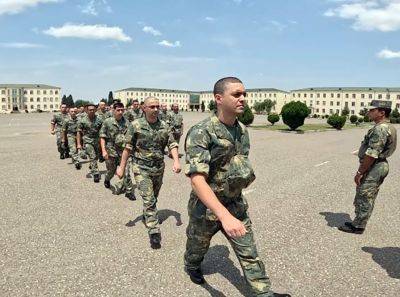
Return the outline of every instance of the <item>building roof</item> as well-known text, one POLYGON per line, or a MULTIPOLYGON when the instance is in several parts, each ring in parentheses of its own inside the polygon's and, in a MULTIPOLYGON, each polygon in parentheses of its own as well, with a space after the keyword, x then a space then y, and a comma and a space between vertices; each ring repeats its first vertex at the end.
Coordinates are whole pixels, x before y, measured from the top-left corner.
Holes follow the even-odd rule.
MULTIPOLYGON (((181 90, 167 89, 147 88, 143 88, 131 87, 133 88, 129 88, 117 90, 114 92, 127 92, 132 91, 163 92, 177 93, 194 94, 201 94, 210 93, 214 92, 212 90, 206 91, 199 91, 181 90)), ((277 92, 290 93, 286 91, 273 88, 254 88, 250 89, 246 89, 247 92, 277 92)))
POLYGON ((42 84, 0 84, 0 88, 16 88, 35 89, 61 89, 60 87, 48 85, 42 84))
POLYGON ((342 91, 349 92, 355 91, 353 92, 383 92, 381 93, 388 92, 400 92, 400 88, 374 87, 317 87, 315 88, 305 88, 301 89, 291 90, 291 92, 308 92, 312 91, 323 92, 338 92, 342 91))

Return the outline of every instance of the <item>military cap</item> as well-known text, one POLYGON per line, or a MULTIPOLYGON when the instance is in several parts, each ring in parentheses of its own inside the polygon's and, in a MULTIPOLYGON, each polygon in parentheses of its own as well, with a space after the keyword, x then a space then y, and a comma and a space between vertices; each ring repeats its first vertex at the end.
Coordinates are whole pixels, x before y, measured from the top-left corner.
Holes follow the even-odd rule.
POLYGON ((378 108, 387 109, 391 109, 392 102, 391 101, 379 100, 372 100, 370 104, 367 108, 369 110, 370 110, 378 108))

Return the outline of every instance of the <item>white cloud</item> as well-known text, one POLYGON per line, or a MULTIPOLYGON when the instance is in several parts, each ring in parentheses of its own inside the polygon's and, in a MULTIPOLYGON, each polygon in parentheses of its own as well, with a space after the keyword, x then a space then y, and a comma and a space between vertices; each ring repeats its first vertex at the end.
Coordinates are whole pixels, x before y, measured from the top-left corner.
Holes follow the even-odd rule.
POLYGON ((210 22, 214 22, 217 20, 213 17, 208 16, 204 18, 205 21, 210 22))
POLYGON ((400 58, 400 51, 398 51, 396 52, 388 49, 384 49, 377 53, 378 58, 387 59, 400 58))
POLYGON ((144 26, 142 30, 144 32, 150 34, 154 36, 160 36, 163 34, 158 30, 157 30, 154 28, 150 26, 144 26))
POLYGON ((0 43, 0 47, 7 48, 24 49, 41 48, 45 47, 44 46, 40 44, 28 43, 21 43, 15 42, 17 43, 0 43))
POLYGON ((67 37, 87 39, 104 40, 110 39, 125 42, 130 42, 132 39, 124 33, 122 29, 118 27, 109 27, 106 25, 98 24, 94 25, 76 24, 70 24, 66 23, 61 27, 51 27, 42 33, 53 36, 57 38, 62 38, 67 37))
POLYGON ((376 30, 386 32, 400 30, 400 0, 368 0, 364 1, 356 0, 352 1, 347 1, 341 4, 337 7, 329 10, 324 13, 325 16, 330 17, 336 17, 353 20, 354 22, 352 26, 354 30, 365 31, 371 31, 376 30))
POLYGON ((45 3, 54 3, 61 2, 61 0, 0 0, 0 15, 5 14, 17 14, 30 7, 34 7, 40 4, 45 3))
POLYGON ((176 41, 172 43, 172 42, 165 40, 162 41, 158 43, 160 46, 169 47, 181 47, 181 45, 180 41, 176 41))
POLYGON ((268 22, 277 30, 280 31, 282 31, 287 28, 287 25, 286 25, 274 20, 272 20, 268 22))
POLYGON ((81 10, 82 13, 91 15, 96 16, 99 14, 99 10, 103 10, 107 12, 107 13, 111 13, 112 11, 111 7, 108 4, 107 0, 91 0, 84 6, 78 6, 81 10))

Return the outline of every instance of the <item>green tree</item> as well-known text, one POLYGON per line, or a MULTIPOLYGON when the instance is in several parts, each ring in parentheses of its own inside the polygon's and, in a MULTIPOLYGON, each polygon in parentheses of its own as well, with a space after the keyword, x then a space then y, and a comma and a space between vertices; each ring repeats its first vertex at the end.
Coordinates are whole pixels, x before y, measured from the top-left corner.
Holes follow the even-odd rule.
POLYGON ((271 112, 272 108, 276 105, 276 101, 273 101, 269 99, 267 99, 262 102, 258 102, 258 101, 253 105, 253 109, 254 109, 256 113, 261 113, 265 111, 268 115, 271 112))
POLYGON ((201 111, 204 112, 205 110, 205 104, 203 100, 201 103, 201 111))
POLYGON ((126 105, 126 108, 130 107, 132 105, 133 101, 133 99, 129 99, 126 105))
POLYGON ((340 116, 337 114, 333 114, 335 115, 332 115, 328 118, 327 123, 333 127, 338 130, 341 130, 345 124, 346 122, 346 116, 340 116))
POLYGON ((113 92, 111 91, 109 91, 107 104, 110 106, 113 104, 113 100, 114 100, 113 96, 113 92))
POLYGON ((62 104, 67 104, 67 101, 66 103, 67 99, 67 98, 65 94, 62 96, 61 103, 62 104))
POLYGON ((400 114, 397 108, 395 108, 392 112, 390 116, 396 118, 400 118, 400 114))
POLYGON ((269 114, 267 118, 269 122, 273 125, 277 122, 279 121, 280 117, 279 115, 275 113, 270 113, 272 114, 269 114))
POLYGON ((78 99, 80 100, 76 100, 75 103, 75 107, 79 107, 84 106, 87 104, 92 103, 92 102, 86 100, 78 99))
POLYGON ((310 114, 310 110, 307 106, 307 105, 299 101, 293 101, 283 105, 281 113, 283 122, 292 130, 296 130, 296 129, 304 124, 304 121, 306 117, 310 114))
POLYGON ((240 115, 238 116, 238 120, 243 123, 243 124, 247 126, 254 122, 254 115, 250 107, 246 104, 244 108, 244 112, 240 115))
POLYGON ((263 102, 258 102, 258 101, 254 103, 253 108, 256 113, 262 113, 265 109, 263 102))
POLYGON ((211 100, 208 105, 208 109, 211 111, 215 111, 214 110, 216 111, 216 104, 214 100, 211 100))
POLYGON ((364 118, 363 117, 359 117, 358 120, 359 125, 360 124, 364 122, 364 118))
POLYGON ((359 118, 355 115, 351 115, 350 118, 350 122, 353 124, 357 123, 358 119, 359 118))
POLYGON ((350 112, 350 111, 348 107, 349 106, 345 106, 341 113, 342 116, 348 116, 350 112))
POLYGON ((367 115, 368 111, 368 109, 366 108, 362 109, 364 110, 360 110, 359 115, 364 117, 365 116, 367 115))

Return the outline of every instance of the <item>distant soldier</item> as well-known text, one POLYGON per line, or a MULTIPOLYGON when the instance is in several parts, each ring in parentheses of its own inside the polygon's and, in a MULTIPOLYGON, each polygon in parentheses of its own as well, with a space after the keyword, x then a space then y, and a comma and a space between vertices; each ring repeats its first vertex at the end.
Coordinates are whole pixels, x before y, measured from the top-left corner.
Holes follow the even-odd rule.
MULTIPOLYGON (((113 117, 107 118, 103 123, 100 133, 100 140, 102 155, 106 162, 107 172, 105 178, 104 185, 106 188, 110 188, 110 182, 113 177, 120 162, 122 152, 125 146, 125 135, 130 124, 123 115, 124 111, 124 107, 123 103, 116 103, 113 105, 114 113, 113 117)), ((134 193, 134 190, 130 176, 128 171, 124 178, 115 184, 117 192, 120 193, 123 189, 127 190, 125 196, 131 200, 136 200, 134 193)))
POLYGON ((192 190, 188 206, 189 218, 189 224, 187 228, 187 239, 185 257, 184 256, 186 270, 193 282, 197 284, 206 283, 201 268, 201 264, 209 248, 211 238, 221 230, 230 243, 237 256, 245 277, 254 296, 291 296, 287 294, 274 293, 270 290, 271 284, 265 270, 263 262, 259 259, 248 211, 248 204, 241 191, 251 184, 255 178, 254 172, 248 158, 250 147, 248 131, 244 125, 237 120, 237 116, 243 113, 246 93, 243 84, 238 78, 228 77, 218 80, 214 87, 214 95, 217 107, 217 113, 199 123, 191 128, 187 135, 185 144, 186 158, 185 173, 191 180, 192 190))
POLYGON ((51 131, 50 131, 52 135, 56 134, 56 140, 58 151, 60 154, 60 159, 64 159, 68 157, 68 153, 66 147, 61 145, 63 144, 61 142, 62 138, 62 134, 61 132, 63 123, 66 118, 68 118, 68 112, 67 105, 65 104, 61 104, 60 110, 60 114, 55 114, 52 119, 51 122, 51 131))
POLYGON ((167 118, 167 122, 171 127, 172 128, 175 141, 179 144, 181 136, 182 136, 183 132, 183 117, 181 113, 179 113, 179 107, 177 103, 172 104, 172 111, 168 113, 167 118))
POLYGON ((97 183, 100 181, 100 175, 97 162, 100 153, 99 144, 99 132, 101 128, 102 124, 101 118, 96 115, 96 106, 93 104, 87 104, 87 116, 82 118, 78 122, 78 131, 77 135, 78 149, 81 149, 81 141, 83 138, 83 143, 85 147, 86 152, 89 158, 90 162, 89 168, 93 176, 94 182, 97 183))
POLYGON ((132 102, 131 109, 127 110, 124 115, 124 116, 129 122, 133 122, 133 121, 142 117, 143 116, 143 112, 140 108, 138 99, 134 99, 132 102))
POLYGON ((375 200, 379 191, 380 186, 388 174, 389 170, 389 166, 387 158, 391 156, 396 149, 397 141, 397 132, 394 126, 389 123, 388 119, 391 112, 391 101, 372 100, 371 104, 368 108, 368 117, 376 124, 368 131, 361 144, 358 154, 360 165, 354 179, 356 186, 356 193, 354 201, 355 213, 355 219, 351 222, 346 222, 344 226, 339 227, 339 230, 350 233, 362 234, 373 211, 375 200))
POLYGON ((77 135, 78 119, 76 113, 77 115, 77 108, 70 108, 69 113, 70 116, 64 121, 62 128, 62 142, 64 146, 68 144, 70 154, 72 158, 72 161, 75 166, 77 170, 81 169, 81 164, 79 163, 79 159, 77 147, 77 135))
POLYGON ((173 138, 171 129, 166 122, 158 120, 159 100, 153 97, 148 97, 145 101, 144 108, 145 116, 133 122, 129 127, 126 136, 126 145, 121 158, 121 163, 117 170, 117 174, 120 178, 124 175, 125 167, 129 156, 132 155, 131 168, 131 172, 135 179, 140 194, 143 200, 143 221, 149 233, 151 248, 156 249, 161 248, 161 235, 159 227, 159 221, 156 203, 162 183, 165 165, 164 160, 164 151, 167 146, 171 152, 174 160, 172 169, 175 173, 179 173, 181 169, 178 156, 178 145, 173 138))
POLYGON ((167 104, 163 103, 161 103, 161 106, 158 117, 159 119, 159 120, 163 121, 167 121, 168 110, 167 109, 167 104))
POLYGON ((84 106, 82 106, 78 108, 77 117, 79 119, 84 116, 86 116, 86 111, 84 106))
POLYGON ((106 103, 104 101, 100 101, 98 109, 96 113, 96 115, 100 117, 103 122, 104 122, 105 119, 113 116, 113 114, 112 113, 107 111, 106 108, 106 103))

